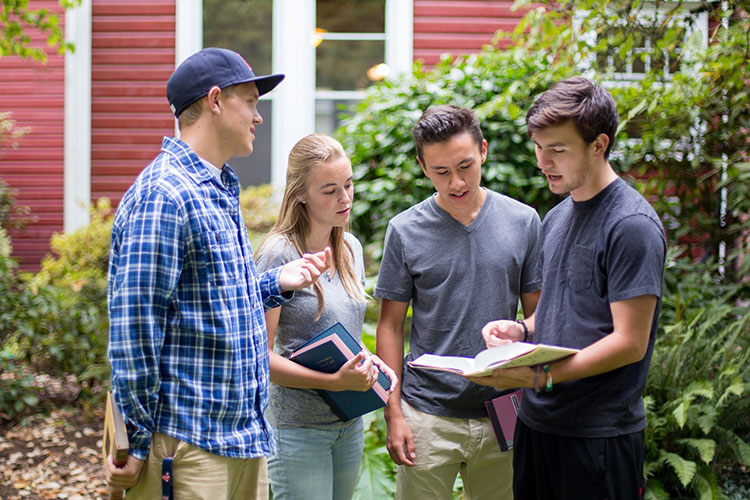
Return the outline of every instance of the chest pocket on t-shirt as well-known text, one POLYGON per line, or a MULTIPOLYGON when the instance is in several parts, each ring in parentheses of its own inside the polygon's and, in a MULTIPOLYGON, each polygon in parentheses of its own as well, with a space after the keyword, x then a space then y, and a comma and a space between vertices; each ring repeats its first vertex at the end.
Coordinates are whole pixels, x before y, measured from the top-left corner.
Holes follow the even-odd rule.
POLYGON ((207 273, 211 283, 219 286, 236 284, 240 279, 243 267, 242 262, 242 252, 237 243, 235 235, 232 230, 222 230, 218 231, 210 231, 202 233, 202 238, 207 259, 207 273))
POLYGON ((593 279, 593 273, 595 262, 595 249, 578 245, 574 245, 570 254, 570 261, 567 272, 567 278, 570 288, 574 291, 581 291, 591 287, 593 279))

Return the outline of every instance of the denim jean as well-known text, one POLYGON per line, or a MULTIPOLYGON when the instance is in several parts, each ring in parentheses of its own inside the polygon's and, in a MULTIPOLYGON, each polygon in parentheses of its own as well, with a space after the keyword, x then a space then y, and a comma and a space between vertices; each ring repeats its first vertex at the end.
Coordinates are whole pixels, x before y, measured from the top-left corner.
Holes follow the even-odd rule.
POLYGON ((278 452, 275 456, 269 458, 268 467, 271 486, 274 500, 351 500, 356 485, 364 446, 364 428, 362 419, 358 418, 342 429, 328 430, 313 428, 275 428, 278 452))

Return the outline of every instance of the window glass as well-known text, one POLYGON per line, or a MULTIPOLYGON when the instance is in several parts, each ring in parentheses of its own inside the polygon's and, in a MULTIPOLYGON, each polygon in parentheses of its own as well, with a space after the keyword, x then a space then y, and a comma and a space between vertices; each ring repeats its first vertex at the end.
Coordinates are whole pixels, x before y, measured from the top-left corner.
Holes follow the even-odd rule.
POLYGON ((372 83, 367 74, 368 69, 383 62, 384 58, 385 43, 381 40, 374 41, 370 40, 363 41, 343 40, 323 40, 316 50, 316 85, 317 89, 336 90, 360 90, 372 83))
POLYGON ((316 6, 316 27, 328 32, 351 33, 383 33, 385 29, 385 0, 318 0, 316 6))
POLYGON ((344 115, 352 115, 350 107, 354 105, 356 101, 344 99, 318 99, 316 102, 316 132, 321 133, 330 134, 340 125, 344 115))
MULTIPOLYGON (((273 0, 203 0, 203 46, 228 48, 241 54, 251 66, 255 74, 263 75, 272 73, 272 22, 273 0)), ((267 183, 271 181, 272 101, 263 97, 258 104, 258 110, 265 121, 256 129, 253 153, 248 157, 230 159, 229 163, 238 175, 242 187, 267 183)))
POLYGON ((241 54, 252 67, 255 74, 270 74, 272 66, 272 22, 273 0, 203 0, 203 47, 209 47, 216 46, 231 49, 241 54))

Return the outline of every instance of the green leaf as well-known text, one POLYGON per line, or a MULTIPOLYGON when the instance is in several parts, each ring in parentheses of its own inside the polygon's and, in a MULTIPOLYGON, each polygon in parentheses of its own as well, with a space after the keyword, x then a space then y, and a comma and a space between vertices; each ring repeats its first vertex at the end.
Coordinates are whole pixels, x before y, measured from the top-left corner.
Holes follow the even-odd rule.
POLYGON ((689 407, 690 403, 683 400, 673 411, 672 413, 679 427, 683 428, 686 421, 687 415, 687 408, 689 407))
POLYGON ((737 445, 738 453, 741 459, 743 464, 750 467, 750 445, 741 438, 739 436, 735 436, 735 441, 737 445))
POLYGON ((661 456, 664 462, 668 464, 675 473, 683 487, 687 486, 693 478, 697 469, 696 463, 690 460, 685 459, 676 453, 662 451, 661 456))
POLYGON ((677 440, 677 442, 690 447, 697 451, 699 453, 701 460, 707 464, 713 460, 715 453, 716 444, 714 440, 708 439, 685 438, 677 440))
POLYGON ((649 480, 648 479, 647 484, 646 491, 644 495, 644 500, 668 500, 672 497, 664 490, 662 483, 657 479, 653 478, 649 480))
POLYGON ((22 399, 25 404, 25 405, 30 407, 35 406, 38 404, 39 400, 35 395, 26 393, 22 397, 22 399))
POLYGON ((698 493, 698 500, 715 500, 720 498, 720 491, 717 483, 717 479, 715 474, 710 467, 702 467, 696 474, 691 484, 698 493))

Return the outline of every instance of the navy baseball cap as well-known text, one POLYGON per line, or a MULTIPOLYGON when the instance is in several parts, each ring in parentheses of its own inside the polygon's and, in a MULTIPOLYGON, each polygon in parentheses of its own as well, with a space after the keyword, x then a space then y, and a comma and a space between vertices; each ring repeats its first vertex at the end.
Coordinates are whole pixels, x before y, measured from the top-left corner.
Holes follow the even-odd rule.
POLYGON ((215 86, 223 88, 233 85, 251 82, 255 82, 260 96, 274 89, 284 79, 285 75, 279 74, 264 76, 256 76, 248 63, 236 52, 222 48, 206 48, 190 56, 177 67, 170 77, 167 83, 167 97, 174 116, 179 117, 180 113, 190 105, 208 94, 211 88, 215 86))

